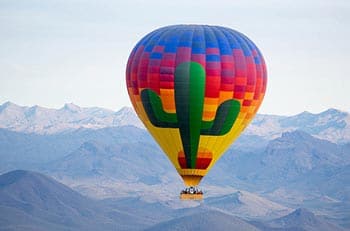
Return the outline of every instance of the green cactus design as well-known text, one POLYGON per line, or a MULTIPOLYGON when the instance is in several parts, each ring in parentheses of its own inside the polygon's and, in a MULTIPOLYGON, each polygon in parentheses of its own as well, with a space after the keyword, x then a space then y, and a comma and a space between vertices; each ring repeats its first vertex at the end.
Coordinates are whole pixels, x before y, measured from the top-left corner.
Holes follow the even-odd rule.
POLYGON ((142 90, 141 95, 142 103, 150 121, 154 126, 164 128, 179 128, 181 138, 186 160, 187 168, 195 168, 200 136, 201 135, 219 136, 228 133, 232 127, 237 117, 240 110, 240 105, 239 101, 232 99, 226 101, 219 105, 216 114, 215 119, 211 121, 202 121, 205 91, 205 70, 199 63, 193 62, 185 62, 178 65, 175 71, 174 88, 176 113, 168 113, 164 111, 161 99, 154 90, 148 89, 142 90))

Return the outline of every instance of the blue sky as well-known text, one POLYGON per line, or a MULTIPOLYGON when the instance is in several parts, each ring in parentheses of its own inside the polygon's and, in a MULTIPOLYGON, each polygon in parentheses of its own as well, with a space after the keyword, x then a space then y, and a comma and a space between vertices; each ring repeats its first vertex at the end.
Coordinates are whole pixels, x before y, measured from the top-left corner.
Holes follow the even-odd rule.
POLYGON ((296 114, 303 111, 319 112, 331 107, 350 112, 350 70, 348 62, 350 61, 350 0, 317 0, 255 1, 213 0, 191 1, 186 0, 170 1, 144 1, 130 0, 126 1, 56 0, 0 0, 0 104, 9 101, 25 106, 38 105, 54 108, 61 108, 65 102, 72 102, 83 107, 96 106, 117 110, 124 106, 130 106, 125 84, 125 66, 129 53, 139 39, 156 28, 173 24, 202 24, 221 25, 235 29, 245 34, 256 43, 264 55, 268 68, 269 79, 267 93, 259 113, 286 115, 296 114))

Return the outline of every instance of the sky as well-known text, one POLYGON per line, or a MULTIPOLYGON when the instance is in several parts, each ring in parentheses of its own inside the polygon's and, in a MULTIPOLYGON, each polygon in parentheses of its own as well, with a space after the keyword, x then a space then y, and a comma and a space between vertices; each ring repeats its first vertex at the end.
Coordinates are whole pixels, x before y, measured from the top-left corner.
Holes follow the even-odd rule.
POLYGON ((95 0, 0 0, 0 104, 10 101, 23 106, 38 105, 51 108, 60 108, 66 103, 73 103, 83 107, 90 107, 94 106, 117 110, 125 106, 131 106, 126 89, 125 74, 126 62, 132 49, 140 39, 148 33, 160 27, 176 24, 197 24, 218 25, 233 28, 245 34, 259 47, 266 61, 268 73, 268 85, 266 95, 259 112, 264 114, 293 115, 305 111, 318 113, 329 108, 335 108, 350 112, 350 23, 350 0, 262 0, 258 1, 244 0, 205 0, 197 1, 179 0, 175 1, 153 0, 95 0))

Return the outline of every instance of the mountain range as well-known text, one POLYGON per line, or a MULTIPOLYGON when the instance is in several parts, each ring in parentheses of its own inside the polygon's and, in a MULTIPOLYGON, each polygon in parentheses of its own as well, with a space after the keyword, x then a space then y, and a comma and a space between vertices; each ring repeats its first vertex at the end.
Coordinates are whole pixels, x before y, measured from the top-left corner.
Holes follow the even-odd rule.
POLYGON ((127 125, 131 125, 139 127, 144 127, 132 109, 127 107, 123 108, 117 112, 97 107, 85 108, 80 107, 72 103, 68 103, 59 109, 51 109, 38 106, 27 107, 17 105, 11 102, 6 102, 0 106, 0 127, 9 130, 27 133, 46 134, 54 134, 73 130, 81 128, 94 129, 127 125))
POLYGON ((0 230, 98 230, 115 230, 116 227, 119 230, 139 230, 145 225, 149 225, 148 221, 132 214, 121 211, 104 206, 95 200, 85 197, 51 178, 41 174, 33 172, 20 170, 16 170, 2 175, 0 177, 0 230))
MULTIPOLYGON (((132 214, 135 210, 140 216, 140 225, 155 230, 165 229, 170 225, 185 224, 187 219, 207 220, 209 206, 211 213, 222 218, 222 223, 229 227, 234 223, 245 222, 246 227, 261 230, 313 230, 308 226, 285 226, 275 220, 292 214, 293 210, 303 207, 318 219, 350 228, 350 164, 349 113, 331 109, 318 114, 304 113, 293 116, 257 115, 250 125, 217 163, 200 184, 206 194, 204 202, 179 203, 178 193, 183 187, 181 179, 161 150, 145 129, 131 108, 124 108, 117 112, 99 108, 82 108, 73 104, 66 104, 62 109, 48 109, 37 106, 31 107, 23 107, 9 102, 0 106, 0 174, 19 169, 23 169, 43 173, 71 187, 84 195, 99 201, 97 210, 103 207, 102 211, 127 211, 132 214), (194 217, 200 207, 203 214, 194 217), (152 219, 148 214, 155 214, 157 219, 152 219)), ((302 209, 299 218, 309 215, 302 209)), ((108 217, 98 218, 99 222, 107 222, 108 217)), ((83 203, 95 204, 91 201, 83 203)), ((111 221, 113 225, 119 222, 111 221)))
MULTIPOLYGON (((116 112, 106 109, 95 107, 86 108, 80 107, 72 103, 66 104, 61 109, 51 109, 38 106, 34 106, 30 107, 17 105, 11 102, 6 102, 0 106, 0 127, 9 130, 27 133, 46 134, 53 134, 81 128, 95 129, 128 125, 145 128, 131 108, 125 107, 116 112)), ((278 137, 285 132, 297 130, 302 130, 314 136, 337 143, 345 143, 350 142, 350 113, 334 109, 330 109, 323 112, 316 114, 305 112, 292 116, 286 116, 266 115, 258 114, 248 127, 244 133, 247 135, 252 135, 264 138, 266 140, 270 140, 278 137)))
POLYGON ((269 140, 279 137, 283 133, 298 130, 304 131, 316 137, 336 143, 348 143, 350 140, 350 113, 334 109, 329 109, 325 111, 317 114, 305 112, 292 116, 261 115, 258 114, 247 129, 245 134, 255 135, 263 137, 269 140))
POLYGON ((29 171, 17 170, 0 175, 0 230, 14 231, 19 230, 44 230, 59 231, 68 230, 72 231, 79 230, 105 230, 181 230, 185 231, 194 230, 239 230, 243 231, 276 230, 300 230, 339 231, 343 229, 326 221, 322 218, 305 209, 298 209, 282 217, 266 221, 246 220, 233 215, 223 209, 219 210, 208 205, 202 205, 194 208, 172 209, 164 205, 144 202, 140 200, 94 200, 86 197, 49 177, 39 173, 29 171))

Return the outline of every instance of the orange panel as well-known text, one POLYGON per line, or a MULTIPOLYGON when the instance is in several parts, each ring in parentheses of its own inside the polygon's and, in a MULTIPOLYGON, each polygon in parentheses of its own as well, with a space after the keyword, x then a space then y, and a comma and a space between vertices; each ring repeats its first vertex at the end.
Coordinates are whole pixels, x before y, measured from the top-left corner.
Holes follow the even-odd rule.
POLYGON ((165 111, 169 113, 174 113, 176 112, 174 96, 174 90, 172 89, 160 89, 160 97, 161 97, 164 110, 165 111))
POLYGON ((232 99, 233 95, 233 92, 231 91, 220 91, 220 93, 219 104, 220 104, 225 101, 227 100, 232 99))
POLYGON ((203 120, 208 121, 210 121, 214 119, 216 112, 217 111, 204 111, 203 114, 203 120))
POLYGON ((205 97, 204 102, 205 105, 217 105, 218 103, 218 98, 215 98, 205 97))

